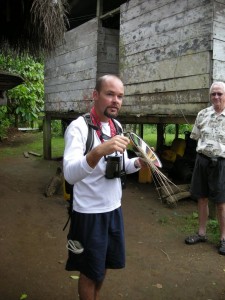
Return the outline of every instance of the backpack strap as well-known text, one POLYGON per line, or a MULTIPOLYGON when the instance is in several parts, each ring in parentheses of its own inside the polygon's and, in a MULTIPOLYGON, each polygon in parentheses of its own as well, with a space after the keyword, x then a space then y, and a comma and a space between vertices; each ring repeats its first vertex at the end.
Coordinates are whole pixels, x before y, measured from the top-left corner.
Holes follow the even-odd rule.
MULTIPOLYGON (((88 127, 88 134, 86 144, 86 148, 84 154, 85 155, 92 149, 94 141, 94 130, 95 130, 99 129, 97 127, 93 125, 90 115, 90 113, 85 113, 85 114, 81 116, 83 117, 88 127)), ((65 230, 71 218, 73 207, 73 185, 69 184, 66 180, 65 183, 66 192, 70 195, 69 203, 69 207, 68 210, 69 216, 67 221, 63 229, 63 231, 65 230)))
POLYGON ((92 149, 94 141, 94 130, 95 130, 99 129, 94 125, 93 125, 90 115, 90 113, 87 113, 83 115, 83 117, 88 127, 88 134, 86 144, 86 149, 84 153, 85 156, 91 149, 92 149))

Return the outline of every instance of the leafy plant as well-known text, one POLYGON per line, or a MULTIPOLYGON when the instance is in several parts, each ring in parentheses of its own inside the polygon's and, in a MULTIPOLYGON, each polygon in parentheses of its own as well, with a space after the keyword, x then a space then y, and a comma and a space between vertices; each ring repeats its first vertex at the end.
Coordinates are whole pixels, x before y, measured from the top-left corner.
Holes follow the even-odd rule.
POLYGON ((0 61, 1 69, 20 75, 24 79, 24 83, 6 92, 9 100, 8 109, 8 113, 14 115, 15 121, 14 127, 18 127, 18 123, 26 124, 32 127, 34 122, 38 120, 38 117, 44 106, 44 68, 43 63, 34 61, 31 57, 27 56, 22 57, 18 58, 7 56, 0 55, 0 61))
POLYGON ((1 140, 7 136, 7 130, 10 124, 10 121, 8 117, 7 116, 7 108, 5 106, 1 106, 3 107, 0 107, 0 140, 1 140))
POLYGON ((51 123, 51 130, 52 136, 63 136, 62 125, 60 120, 53 120, 51 123))
POLYGON ((217 220, 210 219, 207 224, 207 229, 208 235, 210 239, 212 242, 216 242, 217 243, 220 237, 220 234, 218 222, 217 220))

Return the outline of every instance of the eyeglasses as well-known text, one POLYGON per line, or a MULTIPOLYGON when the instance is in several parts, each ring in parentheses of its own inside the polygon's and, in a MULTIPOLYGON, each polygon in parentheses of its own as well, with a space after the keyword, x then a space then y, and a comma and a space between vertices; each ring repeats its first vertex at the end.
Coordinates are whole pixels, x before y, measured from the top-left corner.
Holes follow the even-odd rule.
POLYGON ((223 93, 217 92, 218 93, 215 92, 210 94, 212 95, 210 96, 216 96, 216 95, 220 97, 224 94, 223 93))

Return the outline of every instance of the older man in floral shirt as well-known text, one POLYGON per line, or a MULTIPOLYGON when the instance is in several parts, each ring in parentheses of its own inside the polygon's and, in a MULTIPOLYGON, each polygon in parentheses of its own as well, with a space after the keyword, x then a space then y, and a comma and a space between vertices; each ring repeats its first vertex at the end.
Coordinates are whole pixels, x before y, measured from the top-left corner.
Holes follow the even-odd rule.
POLYGON ((216 204, 220 229, 220 238, 219 253, 225 256, 225 83, 221 82, 214 82, 210 89, 210 98, 212 105, 200 111, 197 116, 191 135, 191 138, 197 140, 197 156, 192 178, 191 187, 191 195, 198 200, 199 225, 198 232, 195 234, 186 238, 184 243, 191 245, 201 242, 205 242, 207 240, 206 233, 206 228, 208 217, 208 200, 212 201, 216 204))

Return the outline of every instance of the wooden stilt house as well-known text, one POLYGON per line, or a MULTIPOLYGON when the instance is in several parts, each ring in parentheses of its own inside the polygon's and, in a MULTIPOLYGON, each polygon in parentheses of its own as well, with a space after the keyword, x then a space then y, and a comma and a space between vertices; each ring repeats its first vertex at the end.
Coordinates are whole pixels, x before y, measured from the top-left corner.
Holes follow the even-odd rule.
POLYGON ((118 119, 124 123, 133 123, 144 124, 148 123, 161 124, 173 123, 180 124, 193 123, 197 113, 201 109, 209 105, 208 91, 212 81, 225 81, 225 0, 145 0, 115 1, 100 0, 96 1, 84 1, 77 1, 77 7, 80 19, 74 17, 72 9, 69 19, 71 24, 76 19, 75 27, 66 32, 64 40, 56 49, 52 56, 47 59, 45 69, 45 123, 44 146, 45 158, 51 158, 51 120, 60 119, 75 118, 79 115, 90 110, 92 103, 91 94, 98 76, 109 73, 118 74, 125 84, 125 96, 123 106, 118 119), (88 19, 84 21, 85 14, 88 19))

